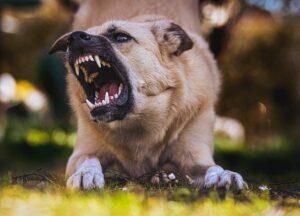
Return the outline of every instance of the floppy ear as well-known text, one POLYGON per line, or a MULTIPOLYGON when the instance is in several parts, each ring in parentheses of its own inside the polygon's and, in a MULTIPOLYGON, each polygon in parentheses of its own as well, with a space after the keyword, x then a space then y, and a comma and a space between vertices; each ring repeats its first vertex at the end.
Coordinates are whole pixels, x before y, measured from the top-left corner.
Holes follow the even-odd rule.
POLYGON ((154 25, 152 29, 152 31, 155 36, 157 41, 163 49, 167 50, 168 53, 177 56, 181 55, 184 51, 191 49, 193 46, 193 42, 191 39, 183 29, 178 25, 166 20, 162 20, 154 23, 154 25))
POLYGON ((65 52, 67 48, 68 44, 68 39, 70 35, 73 32, 68 32, 70 33, 67 33, 62 36, 54 42, 49 51, 49 54, 52 54, 56 52, 61 51, 65 52))

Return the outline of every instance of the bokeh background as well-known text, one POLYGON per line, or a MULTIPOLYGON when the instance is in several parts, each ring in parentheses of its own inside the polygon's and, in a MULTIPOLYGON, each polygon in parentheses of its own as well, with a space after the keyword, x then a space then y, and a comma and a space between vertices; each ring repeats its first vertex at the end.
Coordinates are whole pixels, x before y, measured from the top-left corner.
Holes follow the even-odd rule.
MULTIPOLYGON (((218 120, 216 128, 216 161, 227 168, 239 171, 249 183, 300 181, 300 49, 300 0, 199 0, 202 32, 218 62, 223 79, 222 92, 217 106, 218 120)), ((14 175, 40 170, 62 174, 66 162, 76 138, 76 123, 69 108, 65 88, 65 72, 60 54, 51 56, 47 52, 53 41, 71 28, 72 15, 77 6, 70 0, 0 0, 0 175, 10 172, 14 175)))

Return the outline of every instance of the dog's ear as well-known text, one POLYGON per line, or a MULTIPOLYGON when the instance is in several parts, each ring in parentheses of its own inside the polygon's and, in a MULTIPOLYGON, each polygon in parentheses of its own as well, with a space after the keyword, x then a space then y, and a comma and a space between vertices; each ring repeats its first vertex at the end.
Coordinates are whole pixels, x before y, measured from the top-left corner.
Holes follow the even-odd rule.
POLYGON ((182 54, 183 52, 192 48, 193 46, 193 42, 186 32, 178 25, 173 23, 173 22, 165 20, 155 21, 152 30, 152 31, 155 36, 157 41, 161 47, 161 48, 165 50, 170 54, 178 56, 182 54))
POLYGON ((73 32, 68 32, 70 33, 67 33, 62 36, 54 42, 49 51, 49 54, 52 54, 56 52, 61 51, 65 52, 67 48, 68 44, 68 39, 70 35, 73 32))

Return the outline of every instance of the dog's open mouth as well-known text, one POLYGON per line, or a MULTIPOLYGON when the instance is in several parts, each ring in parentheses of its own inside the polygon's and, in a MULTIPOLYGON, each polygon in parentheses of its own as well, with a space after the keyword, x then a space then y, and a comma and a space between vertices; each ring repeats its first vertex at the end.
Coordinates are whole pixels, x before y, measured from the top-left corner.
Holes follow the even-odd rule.
POLYGON ((126 78, 125 74, 120 71, 120 66, 106 60, 98 55, 92 54, 86 54, 76 57, 72 62, 74 73, 79 81, 85 92, 86 96, 86 103, 90 109, 92 117, 96 120, 104 121, 108 122, 109 121, 122 119, 127 112, 126 105, 129 99, 129 85, 126 78))

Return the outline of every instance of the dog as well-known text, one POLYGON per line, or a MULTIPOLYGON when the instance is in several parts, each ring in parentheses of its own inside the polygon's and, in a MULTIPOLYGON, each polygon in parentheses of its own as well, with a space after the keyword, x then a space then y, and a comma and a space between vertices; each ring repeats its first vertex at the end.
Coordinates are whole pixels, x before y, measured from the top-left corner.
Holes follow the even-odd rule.
POLYGON ((172 171, 187 177, 191 186, 199 188, 213 188, 218 187, 233 188, 239 190, 243 189, 243 179, 240 174, 227 170, 215 164, 213 157, 213 131, 215 120, 215 113, 214 109, 220 87, 220 76, 214 59, 202 37, 192 32, 188 32, 172 21, 161 16, 145 16, 126 20, 119 20, 109 21, 99 26, 95 26, 83 31, 75 31, 65 34, 53 44, 50 53, 61 51, 65 52, 64 57, 67 70, 68 94, 70 98, 70 104, 76 115, 78 126, 77 140, 73 153, 69 159, 66 170, 67 186, 76 188, 89 189, 102 188, 105 182, 103 172, 112 164, 117 164, 124 173, 133 179, 157 171, 166 171, 165 167, 172 167, 172 171))

